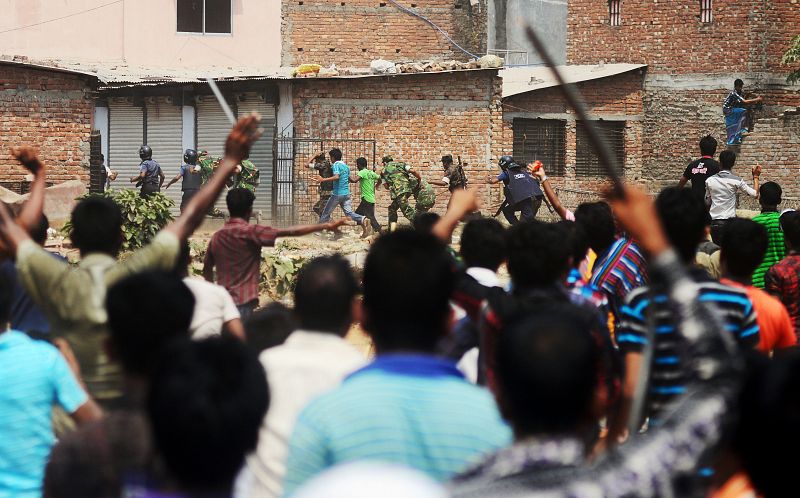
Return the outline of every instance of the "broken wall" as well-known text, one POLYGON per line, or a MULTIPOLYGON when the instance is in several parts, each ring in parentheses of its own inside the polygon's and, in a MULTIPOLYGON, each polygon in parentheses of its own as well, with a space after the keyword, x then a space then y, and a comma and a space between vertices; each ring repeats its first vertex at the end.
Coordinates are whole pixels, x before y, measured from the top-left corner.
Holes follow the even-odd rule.
POLYGON ((48 168, 48 183, 57 184, 66 181, 76 179, 87 185, 89 177, 89 142, 92 124, 93 103, 92 98, 94 80, 86 76, 36 69, 15 67, 0 64, 0 182, 13 190, 23 189, 29 179, 26 171, 10 156, 9 147, 26 145, 36 147, 41 158, 48 168))
MULTIPOLYGON (((449 73, 429 73, 382 77, 297 80, 293 87, 295 137, 304 138, 330 137, 342 138, 353 137, 376 138, 376 160, 387 154, 420 170, 424 178, 437 180, 442 178, 441 156, 446 154, 459 155, 468 165, 465 170, 472 186, 483 184, 487 175, 498 169, 489 162, 505 150, 502 142, 500 101, 501 85, 495 69, 449 73)), ((316 186, 312 186, 306 194, 314 199, 296 199, 296 206, 304 206, 306 211, 300 213, 299 221, 316 219, 308 209, 318 197, 316 186)), ((376 212, 379 220, 386 220, 389 197, 385 189, 377 191, 376 212)), ((500 189, 482 188, 485 203, 499 205, 500 189)), ((437 201, 434 211, 443 212, 450 194, 443 188, 437 188, 437 201)), ((344 157, 345 162, 355 171, 355 157, 344 157)), ((355 209, 359 201, 357 187, 352 194, 355 209)), ((302 158, 298 164, 302 168, 309 158, 302 158)))

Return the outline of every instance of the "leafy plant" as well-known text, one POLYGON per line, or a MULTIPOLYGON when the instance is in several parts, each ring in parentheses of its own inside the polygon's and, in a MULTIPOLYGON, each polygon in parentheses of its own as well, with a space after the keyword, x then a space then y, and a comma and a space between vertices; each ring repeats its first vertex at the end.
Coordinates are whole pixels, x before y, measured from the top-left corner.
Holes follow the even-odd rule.
POLYGON ((308 259, 302 256, 292 256, 276 252, 265 256, 261 266, 261 290, 265 291, 273 299, 280 300, 293 291, 299 271, 308 259))
MULTIPOLYGON (((143 199, 136 190, 128 189, 123 189, 97 194, 87 194, 78 198, 80 200, 92 197, 103 197, 113 199, 119 206, 122 213, 123 250, 134 250, 145 245, 168 223, 173 219, 170 209, 175 206, 173 201, 160 193, 155 193, 143 199)), ((72 228, 71 221, 64 225, 62 232, 68 236, 72 228)))
MULTIPOLYGON (((780 65, 787 66, 795 65, 800 62, 800 34, 792 40, 791 46, 783 56, 780 65)), ((796 69, 787 76, 787 82, 791 84, 800 81, 800 69, 796 69)))

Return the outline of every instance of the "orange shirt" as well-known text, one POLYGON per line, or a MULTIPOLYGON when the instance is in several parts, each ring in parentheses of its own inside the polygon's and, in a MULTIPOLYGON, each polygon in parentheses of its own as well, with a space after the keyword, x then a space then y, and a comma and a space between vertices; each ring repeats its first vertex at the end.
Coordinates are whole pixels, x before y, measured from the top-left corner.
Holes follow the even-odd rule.
POLYGON ((785 307, 779 300, 760 289, 752 286, 746 286, 728 279, 722 279, 721 282, 727 285, 744 289, 753 304, 756 311, 760 337, 758 349, 763 352, 768 353, 773 350, 794 346, 797 341, 791 319, 785 307))

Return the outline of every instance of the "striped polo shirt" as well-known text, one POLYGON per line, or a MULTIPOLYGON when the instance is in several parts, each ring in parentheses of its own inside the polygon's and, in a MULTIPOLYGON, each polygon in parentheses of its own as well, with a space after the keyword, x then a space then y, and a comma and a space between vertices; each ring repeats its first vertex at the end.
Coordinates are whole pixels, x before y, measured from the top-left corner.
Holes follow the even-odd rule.
POLYGON ((647 273, 644 257, 636 244, 628 239, 619 237, 606 252, 598 257, 593 266, 592 275, 588 283, 606 294, 610 309, 615 318, 615 322, 619 321, 619 310, 628 294, 634 289, 647 283, 647 273))
POLYGON ((754 221, 764 226, 767 231, 768 237, 768 246, 763 260, 754 272, 752 278, 753 286, 764 289, 765 284, 764 279, 767 271, 775 264, 785 257, 786 251, 783 232, 779 222, 781 214, 777 212, 763 212, 752 219, 754 221))
POLYGON ((340 387, 312 401, 299 416, 291 438, 284 488, 285 496, 290 496, 302 484, 323 470, 339 463, 360 460, 374 460, 400 464, 419 470, 438 480, 445 480, 480 460, 488 454, 511 443, 512 433, 500 415, 492 395, 485 389, 468 383, 451 361, 424 355, 393 355, 380 356, 369 365, 347 377, 340 387))
MULTIPOLYGON (((658 425, 660 414, 668 403, 686 391, 686 368, 683 363, 681 337, 676 331, 676 324, 678 320, 665 294, 661 290, 642 287, 631 292, 621 311, 621 319, 616 338, 622 354, 641 353, 647 342, 648 313, 652 312, 656 341, 650 378, 650 388, 647 413, 651 418, 651 425, 658 425), (656 305, 650 312, 651 298, 656 305)), ((753 305, 744 290, 728 286, 711 279, 701 269, 691 269, 691 275, 698 286, 699 300, 710 304, 727 330, 733 334, 740 347, 755 348, 759 342, 759 330, 753 305)))
POLYGON ((21 332, 10 330, 0 333, 0 497, 37 498, 41 496, 45 465, 55 440, 52 428, 51 415, 52 406, 57 403, 68 413, 73 413, 89 399, 57 349, 46 342, 33 340, 21 332))

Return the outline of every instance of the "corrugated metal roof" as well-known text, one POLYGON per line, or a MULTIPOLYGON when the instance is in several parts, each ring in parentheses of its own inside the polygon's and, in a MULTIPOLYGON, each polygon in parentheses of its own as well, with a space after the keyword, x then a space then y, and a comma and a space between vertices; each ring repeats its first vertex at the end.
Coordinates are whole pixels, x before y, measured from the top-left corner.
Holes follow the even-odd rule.
MULTIPOLYGON (((504 98, 532 91, 558 86, 558 84, 549 68, 545 66, 537 66, 533 67, 518 67, 503 69, 498 73, 503 80, 502 96, 504 98)), ((564 65, 559 67, 564 78, 567 83, 575 83, 608 77, 647 67, 645 64, 624 64, 574 65, 564 65)))

